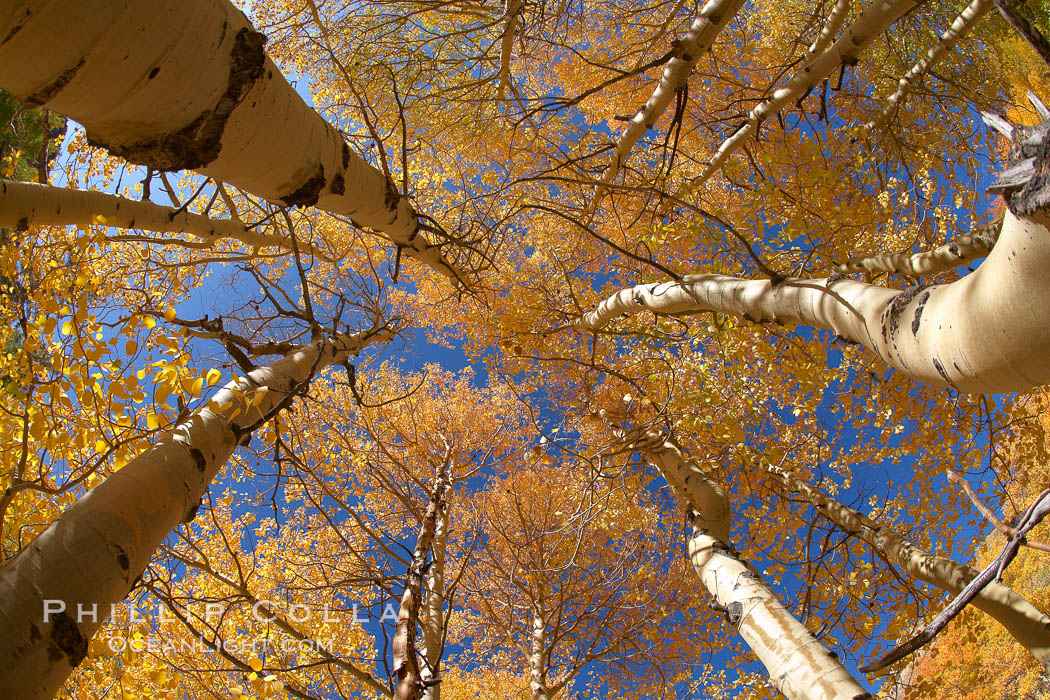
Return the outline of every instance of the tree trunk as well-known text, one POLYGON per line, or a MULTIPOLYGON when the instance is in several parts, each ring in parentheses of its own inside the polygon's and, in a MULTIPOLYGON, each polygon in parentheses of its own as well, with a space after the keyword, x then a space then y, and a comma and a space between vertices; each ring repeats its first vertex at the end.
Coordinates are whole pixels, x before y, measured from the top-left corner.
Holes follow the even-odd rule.
POLYGON ((731 155, 756 132, 762 122, 803 97, 829 77, 842 66, 855 65, 862 52, 876 39, 882 36, 901 17, 927 0, 882 0, 866 7, 838 40, 821 54, 807 61, 783 86, 776 89, 771 96, 752 109, 743 125, 722 143, 699 175, 690 181, 690 188, 697 189, 717 172, 731 155))
POLYGON ((440 669, 444 640, 445 615, 443 602, 446 547, 448 532, 447 502, 446 507, 438 510, 435 520, 435 529, 431 547, 431 565, 426 577, 426 597, 424 603, 425 616, 422 624, 423 652, 426 663, 421 670, 421 676, 424 686, 423 700, 441 700, 440 669))
MULTIPOLYGON (((209 248, 221 239, 233 239, 255 248, 276 247, 293 250, 292 240, 284 236, 267 235, 251 230, 239 221, 214 219, 180 209, 159 205, 147 200, 137 201, 100 192, 64 188, 0 179, 0 227, 24 230, 33 226, 71 226, 84 227, 101 224, 121 229, 133 229, 169 233, 187 233, 198 239, 199 243, 182 242, 190 247, 209 248)), ((302 253, 315 254, 313 247, 304 240, 297 243, 302 253)))
POLYGON ((777 283, 766 280, 748 280, 720 275, 687 275, 682 281, 640 285, 620 291, 577 320, 576 328, 598 330, 621 314, 649 310, 663 315, 715 311, 761 322, 794 322, 832 330, 846 340, 862 344, 890 365, 916 380, 969 392, 992 393, 1022 390, 1050 382, 1050 231, 1045 213, 1024 220, 1007 211, 996 245, 978 270, 953 283, 899 291, 846 279, 790 279, 777 283))
POLYGON ((273 202, 291 206, 316 206, 382 232, 412 257, 457 280, 461 274, 420 233, 420 223, 415 211, 385 175, 351 152, 338 131, 307 106, 264 53, 265 36, 255 31, 245 16, 227 0, 141 0, 129 3, 95 0, 71 2, 0 0, 0 86, 24 101, 67 115, 85 126, 90 142, 130 161, 160 170, 193 169, 273 202))
POLYGON ((530 688, 532 700, 550 700, 551 696, 548 685, 547 672, 546 624, 540 609, 534 609, 532 617, 532 632, 530 638, 529 670, 530 674, 530 688))
POLYGON ((943 33, 939 41, 931 47, 921 59, 899 80, 898 89, 887 99, 883 108, 877 116, 866 124, 864 128, 869 131, 880 127, 891 119, 918 81, 965 36, 994 5, 993 0, 973 0, 959 15, 948 30, 943 33))
MULTIPOLYGON (((870 546, 885 560, 899 567, 911 576, 956 595, 980 572, 944 557, 932 555, 920 549, 892 529, 883 525, 840 503, 809 484, 764 460, 759 467, 788 490, 794 492, 816 508, 820 514, 849 534, 857 537, 870 546)), ((1045 667, 1050 661, 1050 620, 1026 600, 1004 584, 994 581, 981 590, 972 603, 996 620, 1045 667)))
POLYGON ((616 144, 611 161, 600 177, 599 186, 585 212, 590 213, 595 211, 600 203, 607 184, 613 182, 622 167, 635 143, 651 128, 666 110, 677 93, 685 86, 692 71, 700 57, 708 51, 723 29, 744 4, 744 0, 708 0, 681 40, 677 42, 678 48, 674 57, 669 60, 652 95, 642 108, 638 110, 621 134, 616 144))
POLYGON ((919 277, 933 275, 952 269, 975 259, 986 256, 995 246, 1001 226, 1001 221, 996 224, 984 227, 974 232, 954 236, 950 242, 933 249, 917 253, 885 254, 857 259, 836 265, 836 270, 841 273, 892 273, 912 277, 919 277))
POLYGON ((426 573, 426 560, 433 543, 437 527, 438 514, 443 507, 444 496, 448 487, 447 464, 443 464, 438 471, 432 496, 424 513, 406 577, 406 583, 400 605, 392 644, 394 671, 398 680, 394 693, 394 700, 415 700, 422 695, 424 688, 423 680, 419 666, 415 642, 416 632, 422 600, 423 579, 426 573))
POLYGON ((676 488, 686 507, 692 529, 687 544, 687 552, 696 573, 728 620, 738 631, 768 671, 772 684, 790 700, 860 700, 871 697, 828 650, 779 602, 774 593, 758 574, 737 556, 728 545, 731 522, 731 508, 723 489, 686 458, 678 446, 660 434, 648 432, 637 446, 648 452, 669 483, 676 488))
POLYGON ((243 439, 269 414, 283 406, 322 368, 342 362, 368 344, 392 337, 386 330, 320 340, 297 349, 270 366, 255 369, 245 377, 227 384, 206 406, 163 435, 157 443, 83 496, 22 550, 0 567, 0 697, 28 700, 51 698, 86 653, 89 640, 112 606, 125 598, 145 569, 151 556, 174 528, 192 519, 206 488, 243 439), (53 601, 46 609, 66 608, 45 618, 45 601, 53 601))

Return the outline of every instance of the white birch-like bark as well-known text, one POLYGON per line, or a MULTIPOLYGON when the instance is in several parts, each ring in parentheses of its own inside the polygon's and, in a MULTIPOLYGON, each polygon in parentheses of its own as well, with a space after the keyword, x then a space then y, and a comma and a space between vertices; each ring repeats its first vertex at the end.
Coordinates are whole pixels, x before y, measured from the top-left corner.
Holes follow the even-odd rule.
POLYGON ((643 107, 635 114, 622 133, 614 149, 611 161, 601 176, 594 195, 585 213, 590 214, 597 209, 609 183, 616 177, 634 145, 656 122, 666 110, 678 90, 684 87, 699 58, 710 49, 715 40, 729 21, 744 4, 745 0, 708 0, 686 33, 679 42, 677 54, 665 66, 659 82, 652 95, 643 107))
POLYGON ((532 631, 530 637, 530 645, 529 666, 530 688, 532 700, 550 700, 551 696, 548 685, 547 672, 546 623, 540 611, 535 609, 532 616, 532 631))
POLYGON ((89 640, 112 606, 125 598, 164 539, 178 524, 191 520, 208 485, 254 426, 297 392, 322 368, 343 362, 368 344, 392 338, 390 331, 383 330, 319 340, 295 350, 268 367, 260 367, 228 384, 204 407, 166 433, 155 444, 80 498, 29 544, 0 568, 0 697, 33 700, 51 698, 86 653, 89 640), (44 621, 45 601, 62 602, 66 609, 44 621))
POLYGON ((851 0, 837 0, 820 32, 807 51, 807 60, 814 58, 826 50, 840 30, 852 5, 851 0))
MULTIPOLYGON (((823 492, 788 472, 763 460, 759 465, 761 469, 786 489, 799 495, 839 528, 866 543, 883 558, 912 577, 956 595, 980 572, 949 559, 923 551, 891 528, 883 525, 832 498, 823 492)), ((993 581, 984 588, 973 601, 974 605, 997 621, 1045 667, 1050 660, 1050 619, 1006 585, 993 581)))
POLYGON ((860 700, 871 697, 832 654, 780 602, 773 591, 756 572, 731 551, 728 545, 731 526, 731 508, 724 490, 689 459, 675 443, 658 433, 650 432, 634 444, 649 454, 653 462, 678 493, 690 516, 692 528, 687 544, 688 555, 695 571, 713 599, 765 667, 774 686, 791 700, 860 700))
POLYGON ((501 39, 500 66, 497 76, 498 80, 497 101, 503 101, 510 82, 510 67, 512 56, 513 42, 518 30, 522 23, 522 14, 524 10, 524 0, 507 0, 505 17, 506 17, 504 30, 501 39))
POLYGON ((877 116, 866 124, 864 128, 869 131, 879 128, 893 117, 899 106, 911 91, 918 80, 960 41, 994 5, 993 0, 973 0, 960 14, 940 38, 926 53, 899 81, 897 90, 887 99, 883 108, 877 116))
POLYGON ((762 121, 776 114, 817 86, 841 66, 855 64, 861 53, 901 17, 925 0, 879 0, 864 10, 843 36, 820 55, 809 61, 782 86, 774 91, 773 95, 752 109, 743 125, 721 144, 699 175, 690 181, 690 186, 697 189, 719 170, 728 158, 756 132, 762 121))
MULTIPOLYGON (((120 229, 135 229, 165 233, 188 233, 199 240, 190 247, 208 248, 223 239, 233 239, 255 248, 278 247, 291 251, 294 247, 291 239, 285 236, 260 234, 239 221, 214 219, 180 209, 159 205, 147 200, 137 201, 101 192, 71 189, 18 181, 0 180, 0 227, 22 230, 35 226, 72 226, 85 227, 99 224, 120 229)), ((297 243, 302 252, 313 255, 316 251, 309 243, 301 241, 297 243)), ((177 238, 172 243, 181 243, 177 238)))
POLYGON ((1023 220, 1006 211, 996 246, 976 271, 953 283, 900 291, 846 279, 790 279, 775 285, 768 280, 748 280, 720 275, 688 275, 679 282, 647 284, 621 290, 575 321, 576 328, 597 331, 619 315, 647 310, 666 315, 714 311, 755 321, 792 322, 835 331, 843 339, 864 345, 886 363, 918 381, 976 393, 995 393, 1022 390, 1050 382, 1050 230, 1050 221, 1044 213, 1023 220))
POLYGON ((445 627, 444 593, 445 589, 445 548, 448 542, 448 516, 443 507, 438 513, 434 525, 434 539, 430 547, 430 567, 426 574, 426 598, 423 602, 423 652, 426 662, 420 671, 420 675, 426 688, 423 692, 423 700, 441 700, 441 683, 430 684, 426 682, 441 676, 441 654, 443 650, 445 627))
POLYGON ((418 215, 387 177, 350 150, 339 133, 306 104, 263 51, 265 37, 253 29, 246 17, 227 0, 54 1, 38 0, 0 0, 0 86, 22 100, 68 116, 85 126, 90 142, 130 161, 162 170, 192 169, 278 204, 315 206, 385 234, 408 254, 451 278, 462 279, 461 273, 421 234, 418 215))
POLYGON ((934 249, 917 253, 887 254, 862 258, 836 265, 836 270, 841 273, 889 273, 912 277, 919 277, 939 274, 986 255, 992 250, 998 238, 1000 227, 998 221, 995 225, 983 228, 973 233, 958 235, 951 241, 934 249))
POLYGON ((441 683, 428 683, 440 675, 440 668, 444 639, 444 588, 445 560, 448 530, 447 514, 444 507, 436 514, 434 534, 431 547, 431 565, 426 577, 426 593, 422 626, 422 653, 426 661, 421 668, 421 677, 425 687, 422 700, 441 700, 441 683))

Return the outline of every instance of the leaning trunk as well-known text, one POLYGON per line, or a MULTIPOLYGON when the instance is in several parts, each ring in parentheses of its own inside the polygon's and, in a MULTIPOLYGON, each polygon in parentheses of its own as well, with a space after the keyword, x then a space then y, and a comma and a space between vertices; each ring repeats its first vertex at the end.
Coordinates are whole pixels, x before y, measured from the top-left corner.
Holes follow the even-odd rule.
MULTIPOLYGON (((186 242, 189 247, 208 248, 223 239, 235 240, 254 248, 279 247, 293 251, 293 240, 284 236, 266 235, 253 230, 240 221, 216 219, 179 209, 159 205, 147 200, 138 201, 100 192, 55 187, 0 179, 0 227, 22 230, 37 226, 74 226, 84 228, 93 225, 103 225, 121 229, 134 229, 164 233, 188 233, 198 240, 194 243, 186 242)), ((310 254, 316 252, 306 241, 296 241, 301 251, 310 254)))
POLYGON ((773 685, 791 700, 859 700, 871 697, 831 653, 784 606, 758 574, 732 551, 728 544, 731 521, 730 505, 723 489, 686 458, 678 446, 660 434, 650 433, 642 438, 638 446, 648 452, 656 465, 684 501, 691 526, 687 552, 696 573, 720 609, 766 668, 773 685))
POLYGON ((392 645, 394 669, 397 679, 393 700, 415 700, 421 696, 425 687, 418 661, 415 640, 422 599, 423 581, 425 574, 427 556, 431 549, 437 527, 438 514, 443 507, 443 498, 448 487, 447 474, 443 466, 438 472, 433 493, 423 516, 412 557, 406 576, 405 588, 400 605, 392 645))
POLYGON ((422 626, 423 655, 425 664, 421 671, 421 677, 425 687, 423 700, 441 700, 440 667, 444 642, 444 607, 443 602, 446 546, 448 533, 448 518, 446 510, 441 507, 436 514, 434 535, 431 548, 432 556, 431 565, 426 577, 426 598, 424 604, 425 615, 422 626))
MULTIPOLYGON (((786 489, 797 494, 816 508, 818 512, 844 531, 866 543, 885 560, 915 578, 956 595, 979 574, 976 570, 943 557, 931 554, 920 549, 892 529, 831 498, 819 490, 791 474, 764 461, 760 467, 786 489)), ((995 619, 1045 667, 1050 661, 1050 620, 1025 599, 1002 583, 993 581, 981 590, 973 601, 973 605, 995 619)))
POLYGON ((274 202, 290 206, 315 206, 386 234, 406 254, 455 279, 460 273, 421 235, 418 214, 385 175, 351 152, 340 134, 302 100, 262 49, 267 37, 255 31, 245 16, 227 0, 144 0, 128 3, 87 0, 72 2, 19 2, 3 0, 0 11, 0 86, 20 99, 73 118, 86 128, 89 141, 131 162, 162 170, 192 169, 274 202))
POLYGON ((619 315, 647 310, 666 315, 715 311, 760 322, 799 323, 831 330, 847 341, 862 344, 891 366, 920 381, 970 392, 993 393, 1022 390, 1050 382, 1050 232, 1045 213, 1022 219, 1006 212, 997 244, 977 271, 953 283, 899 291, 847 279, 748 280, 718 275, 690 275, 677 282, 641 285, 618 292, 575 322, 579 329, 598 330, 619 315))
POLYGON ((174 528, 192 519, 206 488, 240 443, 269 415, 286 405, 322 368, 344 361, 368 344, 391 336, 385 331, 317 341, 294 351, 272 365, 258 368, 227 385, 203 408, 163 435, 157 443, 83 496, 29 544, 0 568, 0 696, 24 700, 52 698, 71 671, 85 658, 89 639, 114 605, 125 598, 144 571, 151 556, 174 528))

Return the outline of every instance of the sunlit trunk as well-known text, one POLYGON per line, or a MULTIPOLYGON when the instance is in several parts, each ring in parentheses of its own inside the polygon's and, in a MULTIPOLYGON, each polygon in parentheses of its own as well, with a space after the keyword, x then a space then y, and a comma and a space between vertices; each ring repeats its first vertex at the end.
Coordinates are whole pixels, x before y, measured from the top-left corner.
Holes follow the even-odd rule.
MULTIPOLYGON (((0 180, 0 227, 22 230, 32 226, 71 226, 84 227, 100 225, 129 230, 134 229, 165 233, 186 233, 195 237, 198 242, 188 243, 189 247, 209 248, 222 239, 232 239, 256 248, 279 247, 292 250, 292 241, 288 237, 262 234, 248 228, 242 221, 214 219, 180 209, 158 205, 148 200, 138 201, 100 192, 55 187, 9 180, 0 180)), ((314 250, 309 243, 302 241, 297 243, 303 253, 313 254, 314 250)), ((157 242, 166 242, 162 237, 157 242)))
POLYGON ((206 488, 237 447, 263 419, 304 389, 320 369, 346 360, 368 344, 392 337, 384 331, 317 341, 292 352, 270 366, 258 368, 225 386, 204 407, 164 434, 152 446, 70 506, 52 524, 0 568, 0 697, 24 700, 51 698, 86 654, 88 642, 102 620, 110 614, 110 606, 123 600, 144 570, 151 556, 174 528, 192 519, 206 488))
POLYGON ((687 552, 696 573, 727 620, 738 632, 765 667, 774 686, 791 700, 861 700, 870 696, 831 653, 784 606, 756 571, 745 563, 730 547, 731 507, 723 489, 686 457, 678 446, 658 433, 648 433, 634 444, 648 454, 685 503, 691 529, 687 542, 687 552))
POLYGON ((775 284, 768 280, 749 280, 717 275, 688 275, 680 281, 641 285, 620 291, 577 320, 577 329, 598 330, 620 315, 648 310, 663 314, 685 314, 712 310, 759 322, 796 323, 832 330, 845 340, 864 345, 886 363, 919 381, 969 392, 992 393, 1022 390, 1050 382, 1050 249, 1050 222, 1043 213, 1032 219, 1019 219, 1007 210, 997 243, 978 270, 953 283, 900 291, 846 279, 791 279, 775 284))
POLYGON ((0 8, 0 86, 25 101, 71 117, 86 127, 89 142, 133 162, 162 170, 192 169, 279 204, 316 207, 351 218, 356 223, 384 233, 408 254, 451 278, 459 274, 422 235, 416 212, 387 177, 350 150, 339 133, 304 102, 264 53, 265 36, 255 31, 244 15, 226 0, 146 0, 130 3, 89 0, 73 2, 20 2, 5 0, 0 8))
POLYGON ((532 700, 550 700, 551 696, 549 689, 547 675, 546 623, 540 611, 535 609, 532 616, 532 628, 530 638, 529 668, 530 688, 532 700))
MULTIPOLYGON (((784 470, 763 461, 759 467, 788 490, 797 494, 845 532, 870 545, 880 556, 912 577, 954 594, 958 593, 980 572, 946 558, 925 552, 890 528, 831 498, 818 489, 784 470)), ((995 581, 983 588, 972 604, 995 619, 1044 666, 1050 661, 1050 620, 1025 599, 1003 584, 995 581)))

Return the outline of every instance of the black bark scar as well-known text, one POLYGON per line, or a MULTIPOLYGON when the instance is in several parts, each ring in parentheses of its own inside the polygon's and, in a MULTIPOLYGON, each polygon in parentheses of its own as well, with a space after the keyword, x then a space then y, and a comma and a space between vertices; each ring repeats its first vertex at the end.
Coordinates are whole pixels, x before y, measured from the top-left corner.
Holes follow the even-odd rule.
POLYGON ((891 300, 882 316, 882 324, 883 338, 887 345, 893 344, 893 340, 900 326, 901 315, 912 300, 923 291, 925 285, 919 285, 903 291, 898 294, 891 300))
POLYGON ((281 198, 281 202, 286 206, 312 206, 318 201, 320 192, 326 183, 323 166, 319 164, 314 175, 293 192, 281 198))
POLYGON ((129 558, 125 550, 118 545, 114 545, 116 552, 116 557, 118 564, 125 574, 129 571, 129 558))
POLYGON ((87 654, 88 640, 80 631, 78 626, 74 619, 66 612, 61 612, 51 617, 51 642, 48 646, 48 653, 52 661, 59 661, 63 655, 67 657, 72 668, 78 666, 87 654))
POLYGON ((231 52, 231 61, 226 90, 211 109, 206 110, 188 125, 178 130, 144 141, 129 143, 107 143, 88 132, 88 140, 91 145, 101 146, 131 162, 166 171, 201 168, 215 160, 221 151, 221 140, 227 121, 234 110, 244 99, 264 72, 266 56, 263 47, 266 41, 264 34, 243 28, 237 32, 231 52))
POLYGON ((63 72, 50 84, 25 98, 25 102, 36 105, 43 105, 53 99, 73 78, 86 61, 83 56, 77 64, 63 72))
POLYGON ((919 298, 917 306, 911 326, 913 336, 917 336, 918 331, 920 327, 922 314, 925 306, 930 296, 930 292, 925 290, 919 298))
POLYGON ((937 357, 933 357, 932 362, 936 370, 945 382, 954 387, 954 385, 947 374, 942 363, 937 357))
POLYGON ((190 455, 193 459, 197 470, 202 473, 206 470, 207 462, 202 452, 197 448, 191 448, 189 451, 190 455))

